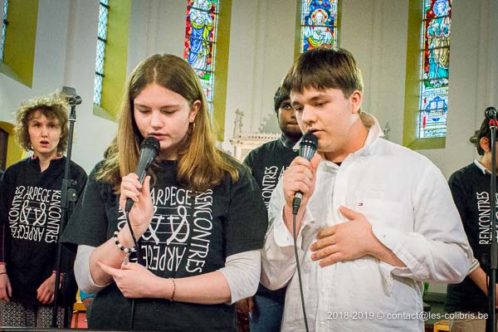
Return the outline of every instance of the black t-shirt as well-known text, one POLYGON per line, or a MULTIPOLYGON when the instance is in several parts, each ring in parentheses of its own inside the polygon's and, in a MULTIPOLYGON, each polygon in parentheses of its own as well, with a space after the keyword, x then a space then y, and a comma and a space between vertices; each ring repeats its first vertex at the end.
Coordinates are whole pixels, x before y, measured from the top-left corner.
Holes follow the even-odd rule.
POLYGON ((253 175, 261 189, 263 199, 267 208, 268 208, 271 196, 283 172, 288 166, 298 155, 298 151, 293 150, 292 147, 286 147, 283 143, 281 138, 264 144, 250 152, 245 159, 244 162, 251 170, 253 175))
MULTIPOLYGON (((30 158, 25 159, 13 165, 6 170, 2 182, 0 196, 0 224, 6 226, 5 242, 3 246, 8 275, 13 289, 12 300, 26 304, 37 304, 36 295, 36 290, 52 273, 56 264, 57 246, 62 213, 61 204, 61 191, 66 160, 65 156, 63 158, 52 160, 49 167, 41 173, 38 159, 30 158)), ((75 181, 73 186, 78 196, 82 191, 86 181, 86 172, 75 163, 70 162, 70 178, 75 181)), ((68 272, 72 270, 72 258, 65 256, 64 261, 63 271, 68 272)), ((75 293, 63 295, 73 297, 65 300, 70 301, 74 299, 75 293)), ((63 251, 64 256, 69 252, 63 251)))
MULTIPOLYGON (((463 224, 464 229, 475 257, 479 262, 482 268, 488 273, 489 269, 490 218, 490 210, 491 206, 490 193, 490 173, 485 173, 473 163, 455 172, 449 179, 449 185, 456 205, 460 214, 463 224)), ((446 311, 451 312, 459 311, 466 312, 487 312, 488 302, 487 297, 475 283, 467 276, 464 281, 458 284, 449 284, 447 288, 447 296, 446 311)))
MULTIPOLYGON (((160 164, 156 183, 150 188, 154 207, 154 214, 150 227, 140 239, 140 257, 150 271, 159 276, 167 278, 180 278, 212 272, 224 267, 226 258, 231 255, 251 250, 256 250, 262 247, 267 224, 266 210, 260 196, 260 190, 246 168, 238 164, 240 177, 234 184, 227 174, 222 184, 197 195, 179 185, 176 179, 177 163, 168 161, 160 164)), ((201 330, 212 331, 217 330, 230 331, 235 330, 235 315, 234 306, 225 304, 203 305, 156 299, 141 299, 136 301, 136 312, 134 316, 134 327, 143 330, 169 330, 174 331, 201 330)), ((95 180, 95 169, 91 174, 83 195, 64 233, 64 241, 97 247, 112 237, 113 231, 126 225, 124 213, 118 209, 119 197, 113 193, 110 185, 95 180)), ((92 305, 92 313, 89 319, 89 327, 99 329, 128 329, 130 320, 131 301, 123 297, 114 283, 98 293, 92 305)))
MULTIPOLYGON (((298 151, 294 150, 291 146, 287 146, 283 143, 282 138, 264 144, 250 152, 243 162, 251 169, 253 175, 261 189, 262 197, 268 209, 271 196, 278 182, 284 171, 292 161, 292 160, 298 156, 298 151)), ((271 298, 279 303, 283 305, 285 301, 285 288, 274 291, 269 290, 260 284, 256 294, 271 298)))

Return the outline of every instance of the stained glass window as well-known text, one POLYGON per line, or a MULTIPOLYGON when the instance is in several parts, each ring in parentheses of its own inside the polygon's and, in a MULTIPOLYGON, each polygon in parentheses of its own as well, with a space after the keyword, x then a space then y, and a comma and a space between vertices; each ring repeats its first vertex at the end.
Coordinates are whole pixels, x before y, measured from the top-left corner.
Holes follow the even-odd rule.
POLYGON ((3 22, 1 31, 0 40, 0 61, 3 61, 4 51, 5 40, 6 36, 6 32, 8 23, 7 19, 8 9, 8 0, 4 0, 3 3, 3 15, 2 22, 3 22))
POLYGON ((95 78, 94 87, 94 95, 93 102, 97 105, 101 105, 102 91, 104 75, 105 47, 106 49, 107 37, 108 20, 109 12, 109 0, 100 0, 99 11, 98 30, 97 37, 96 60, 95 78))
POLYGON ((208 101, 210 111, 212 111, 212 105, 214 93, 215 67, 217 24, 219 9, 219 0, 187 0, 185 42, 184 53, 184 57, 196 72, 199 77, 208 101))
POLYGON ((337 5, 339 0, 301 0, 301 52, 320 47, 331 48, 337 46, 337 5))
POLYGON ((452 0, 423 0, 423 13, 421 41, 421 75, 419 109, 419 114, 417 128, 417 138, 426 138, 445 137, 447 130, 448 98, 449 66, 451 25, 451 8, 452 0))

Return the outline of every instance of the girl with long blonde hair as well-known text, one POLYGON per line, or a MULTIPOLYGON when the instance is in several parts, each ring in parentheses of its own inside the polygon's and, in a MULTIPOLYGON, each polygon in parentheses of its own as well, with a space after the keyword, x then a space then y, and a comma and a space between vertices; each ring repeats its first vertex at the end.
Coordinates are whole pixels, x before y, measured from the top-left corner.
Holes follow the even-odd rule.
POLYGON ((216 148, 205 98, 199 81, 193 69, 182 59, 172 55, 154 55, 139 64, 131 74, 125 94, 115 143, 108 149, 106 159, 97 165, 91 175, 83 197, 65 233, 65 241, 79 244, 75 271, 80 288, 88 292, 97 292, 89 319, 89 327, 100 329, 182 330, 235 331, 235 313, 233 303, 255 293, 259 281, 260 269, 259 250, 262 246, 267 221, 265 207, 256 184, 248 170, 216 148), (144 139, 151 136, 159 141, 159 151, 142 185, 134 171, 139 159, 140 147, 144 139), (127 198, 135 202, 129 213, 123 211, 127 198), (138 263, 129 262, 130 255, 138 257, 138 263), (139 299, 132 305, 128 299, 139 299), (139 241, 136 246, 133 237, 139 241))

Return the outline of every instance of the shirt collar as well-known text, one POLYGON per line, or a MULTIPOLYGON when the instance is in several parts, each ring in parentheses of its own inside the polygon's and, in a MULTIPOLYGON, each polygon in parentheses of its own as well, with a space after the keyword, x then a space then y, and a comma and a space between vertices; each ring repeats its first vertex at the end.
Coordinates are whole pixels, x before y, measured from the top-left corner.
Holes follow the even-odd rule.
MULTIPOLYGON (((366 112, 362 112, 361 119, 363 123, 368 129, 368 134, 364 146, 359 150, 354 153, 362 152, 368 153, 368 148, 374 141, 380 137, 384 137, 383 131, 377 119, 371 114, 366 112)), ((293 146, 293 150, 298 151, 302 138, 293 146)))
POLYGON ((294 150, 299 149, 299 144, 301 140, 301 139, 296 143, 290 138, 284 134, 282 133, 281 137, 280 138, 281 143, 287 148, 291 148, 294 150))
POLYGON ((490 174, 490 172, 476 159, 474 159, 474 164, 480 169, 483 174, 490 174))
POLYGON ((384 136, 383 131, 377 119, 372 115, 366 112, 362 112, 361 119, 363 123, 368 129, 368 134, 363 147, 356 151, 351 154, 356 155, 366 155, 370 153, 372 144, 379 138, 384 136))
POLYGON ((369 129, 369 132, 367 138, 365 142, 365 146, 369 145, 378 138, 380 137, 384 137, 384 134, 382 129, 377 119, 372 115, 366 112, 363 112, 362 121, 365 126, 369 129))

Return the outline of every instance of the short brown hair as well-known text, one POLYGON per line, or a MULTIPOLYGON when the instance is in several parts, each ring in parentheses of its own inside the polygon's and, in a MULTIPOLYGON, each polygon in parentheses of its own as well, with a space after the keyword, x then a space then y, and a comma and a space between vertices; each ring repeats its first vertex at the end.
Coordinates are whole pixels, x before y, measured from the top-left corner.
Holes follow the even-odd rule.
POLYGON ((17 110, 16 117, 15 136, 20 146, 27 151, 32 150, 28 127, 29 121, 32 119, 34 112, 39 111, 50 120, 56 119, 61 129, 61 136, 57 148, 57 153, 63 153, 66 149, 68 141, 68 105, 64 97, 59 94, 51 94, 51 95, 30 99, 22 103, 17 110))
POLYGON ((363 81, 361 73, 353 56, 350 52, 344 49, 334 49, 316 48, 301 54, 289 73, 289 79, 285 81, 290 91, 302 92, 306 88, 311 87, 318 90, 322 90, 330 88, 340 89, 347 98, 356 90, 363 91, 363 81))

